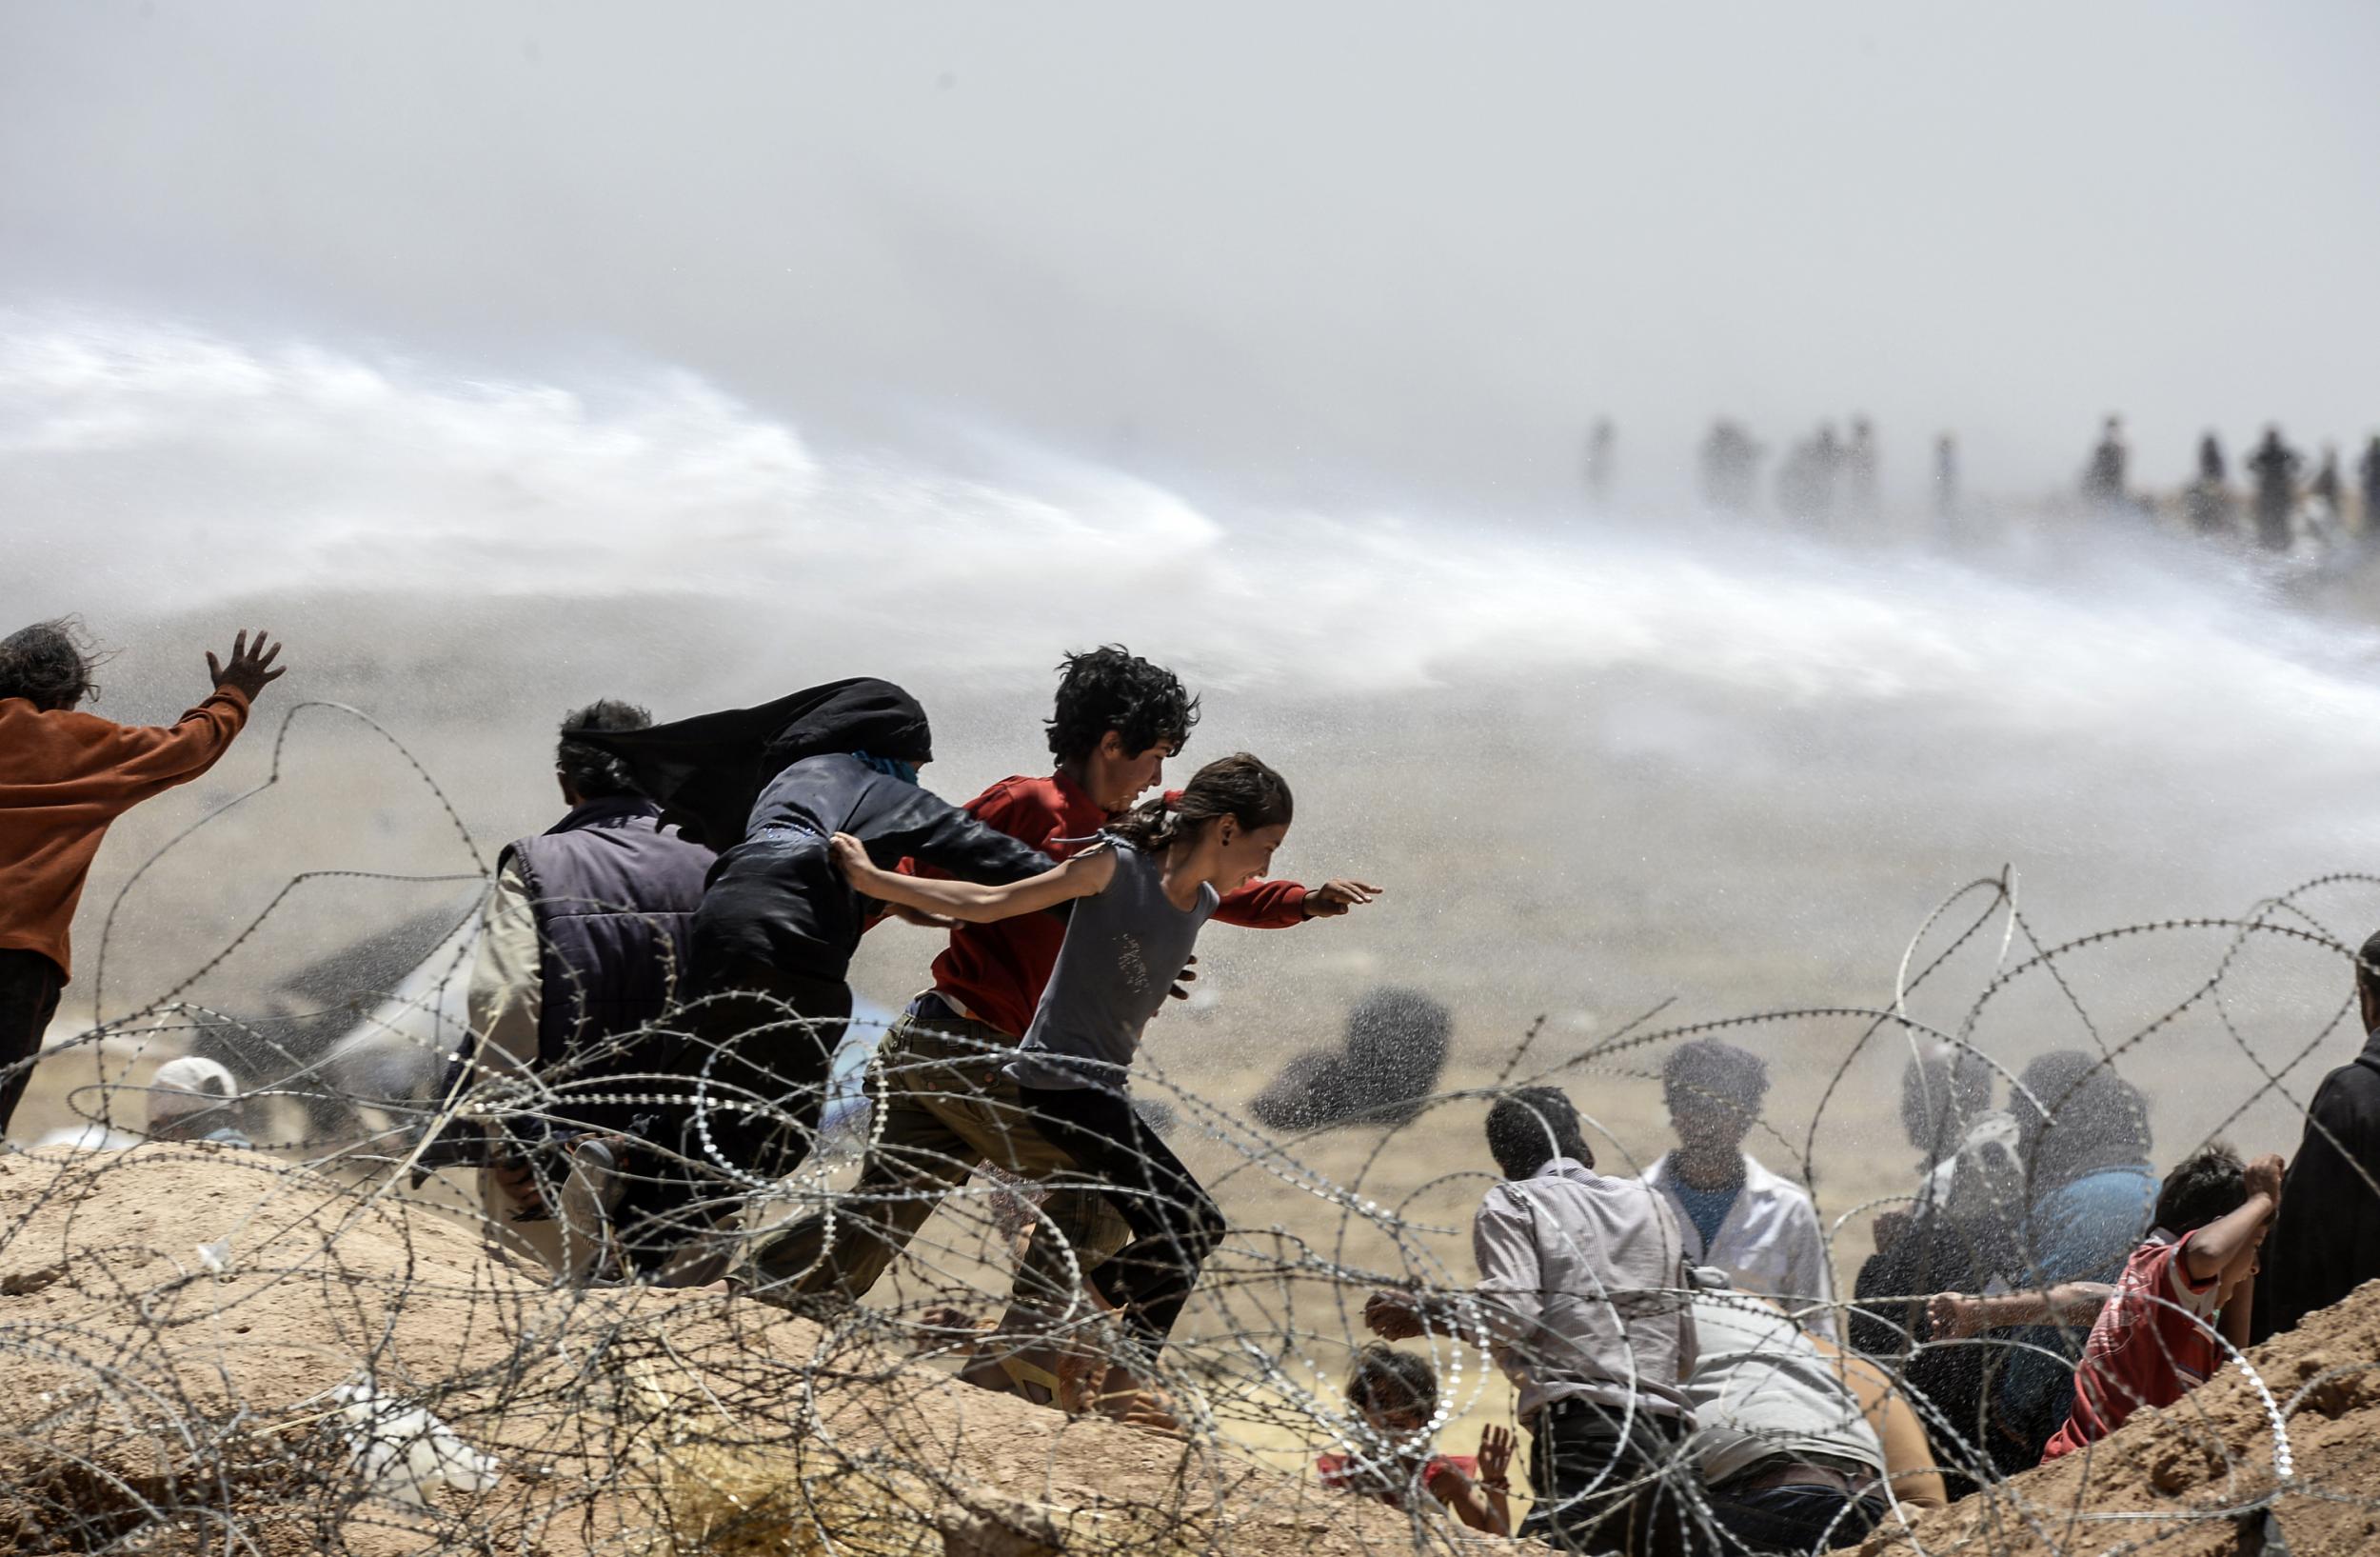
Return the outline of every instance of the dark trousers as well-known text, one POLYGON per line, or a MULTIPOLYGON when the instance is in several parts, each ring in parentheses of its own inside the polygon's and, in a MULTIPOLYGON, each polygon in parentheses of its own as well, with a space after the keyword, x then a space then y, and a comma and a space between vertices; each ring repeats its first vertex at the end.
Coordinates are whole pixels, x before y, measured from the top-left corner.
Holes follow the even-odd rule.
POLYGON ((1856 1545, 1882 1520, 1889 1508, 1880 1493, 1853 1501, 1838 1486, 1786 1484, 1735 1494, 1715 1487, 1710 1494, 1711 1515, 1729 1539, 1722 1538, 1721 1548, 1760 1553, 1804 1553, 1856 1545))
MULTIPOLYGON (((985 1024, 958 1016, 936 996, 922 995, 890 1029, 871 1069, 874 1121, 858 1182, 827 1210, 803 1216, 754 1249, 754 1285, 782 1299, 819 1293, 863 1296, 900 1256, 947 1194, 965 1184, 979 1163, 1036 1183, 1074 1168, 1072 1159, 1043 1139, 1001 1067, 1014 1050, 1016 1039, 985 1024)), ((1081 1279, 1132 1241, 1133 1231, 1104 1197, 1089 1188, 1047 1191, 1017 1274, 1012 1300, 1035 1310, 1066 1308, 1081 1279)))
POLYGON ((810 1153, 824 1103, 833 1054, 847 1028, 853 998, 847 983, 747 962, 702 979, 684 1006, 641 1044, 624 1085, 660 1098, 647 1116, 647 1150, 637 1152, 616 1218, 624 1249, 635 1269, 653 1274, 676 1251, 732 1214, 755 1189, 795 1171, 810 1153))
POLYGON ((1575 1553, 1620 1552, 1626 1557, 1682 1557, 1692 1549, 1688 1537, 1694 1518, 1689 1486, 1696 1473, 1676 1452, 1683 1435, 1677 1418, 1623 1412, 1587 1401, 1564 1400, 1542 1408, 1530 1423, 1529 1474, 1536 1501, 1519 1532, 1575 1553))
POLYGON ((42 953, 25 949, 0 949, 0 1132, 5 1130, 30 1082, 33 1060, 40 1050, 43 1034, 56 1011, 65 979, 57 964, 42 953))
POLYGON ((1041 1134, 1094 1180, 1133 1231, 1133 1239, 1091 1278, 1153 1351, 1161 1348, 1195 1288, 1203 1261, 1220 1240, 1226 1223, 1214 1201, 1121 1092, 1093 1087, 1062 1089, 1019 1087, 1019 1098, 1035 1118, 1041 1134))

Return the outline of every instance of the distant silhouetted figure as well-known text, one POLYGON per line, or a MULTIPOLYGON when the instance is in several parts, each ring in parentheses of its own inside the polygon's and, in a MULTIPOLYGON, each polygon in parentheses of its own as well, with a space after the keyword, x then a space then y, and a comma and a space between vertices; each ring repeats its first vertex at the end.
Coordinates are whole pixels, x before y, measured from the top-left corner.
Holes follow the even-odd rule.
POLYGON ((2327 514, 2316 514, 2316 522, 2335 525, 2343 522, 2346 509, 2344 480, 2340 470, 2336 446, 2326 444, 2323 449, 2320 463, 2307 489, 2308 497, 2328 509, 2327 514))
POLYGON ((2361 501, 2360 528, 2368 535, 2380 532, 2380 434, 2374 434, 2368 443, 2358 464, 2358 471, 2361 501))
POLYGON ((1851 437, 1840 455, 1847 511, 1857 518, 1874 518, 1878 510, 1878 453, 1871 422, 1864 415, 1854 417, 1851 424, 1851 437))
POLYGON ((1842 463, 1842 448, 1831 424, 1823 424, 1811 440, 1796 447, 1780 467, 1777 477, 1777 503, 1788 517, 1821 526, 1830 521, 1835 511, 1842 463))
POLYGON ((1764 451, 1740 425, 1723 418, 1716 421, 1700 450, 1705 503, 1716 511, 1745 512, 1755 507, 1757 468, 1764 451))
POLYGON ((1934 452, 1934 507, 1936 518, 1946 526, 1954 523, 1959 515, 1960 497, 1957 447, 1954 435, 1945 432, 1937 436, 1934 452))
POLYGON ((1584 469, 1588 498, 1591 505, 1598 509, 1605 506, 1611 493, 1615 472, 1616 449, 1616 429, 1610 418, 1601 418, 1595 423, 1589 434, 1584 469))
POLYGON ((2211 431, 2202 436, 2198 450, 2198 475, 2185 492, 2186 512, 2194 532, 2211 536, 2230 533, 2233 523, 2234 497, 2228 481, 2227 465, 2216 434, 2211 431))
POLYGON ((1435 999, 1410 988, 1384 987, 1366 995, 1350 1013, 1343 1046, 1307 1051, 1291 1059, 1273 1082, 1252 1101, 1251 1112, 1265 1128, 1283 1130, 1319 1128, 1344 1124, 1402 1124, 1414 1118, 1422 1100, 1435 1090, 1445 1062, 1452 1030, 1452 1013, 1435 999))
POLYGON ((2092 453, 2085 472, 2082 488, 2085 500, 2097 508, 2116 508, 2126 502, 2129 452, 2123 437, 2121 418, 2112 415, 2105 420, 2102 437, 2092 453))
POLYGON ((2266 549, 2286 550, 2291 544, 2291 517, 2295 503, 2295 477, 2303 458, 2284 443, 2277 426, 2268 426, 2261 442, 2245 463, 2255 481, 2254 512, 2258 540, 2266 549))

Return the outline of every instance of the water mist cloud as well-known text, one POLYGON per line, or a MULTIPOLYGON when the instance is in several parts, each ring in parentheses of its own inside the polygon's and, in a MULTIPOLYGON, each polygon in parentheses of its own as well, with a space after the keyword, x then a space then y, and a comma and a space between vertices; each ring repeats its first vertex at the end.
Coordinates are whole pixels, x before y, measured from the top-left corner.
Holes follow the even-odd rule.
POLYGON ((2271 608, 2247 579, 2132 542, 2051 578, 1996 572, 1926 553, 1861 555, 1776 530, 1650 516, 1558 529, 1478 515, 1245 509, 1220 514, 1122 472, 986 433, 980 441, 987 475, 958 475, 878 450, 828 450, 692 372, 662 366, 571 385, 452 371, 307 344, 260 345, 126 317, 41 320, 0 319, 0 504, 49 537, 34 572, 9 589, 15 613, 330 589, 473 596, 704 595, 760 623, 782 645, 859 644, 890 671, 952 662, 1037 678, 1061 645, 1115 637, 1178 646, 1210 684, 1368 691, 1464 683, 1580 685, 1638 671, 1777 707, 1894 703, 1982 718, 2012 734, 2151 723, 2217 705, 2243 729, 2332 748, 2340 727, 2380 727, 2380 701, 2364 675, 2380 643, 2271 608))

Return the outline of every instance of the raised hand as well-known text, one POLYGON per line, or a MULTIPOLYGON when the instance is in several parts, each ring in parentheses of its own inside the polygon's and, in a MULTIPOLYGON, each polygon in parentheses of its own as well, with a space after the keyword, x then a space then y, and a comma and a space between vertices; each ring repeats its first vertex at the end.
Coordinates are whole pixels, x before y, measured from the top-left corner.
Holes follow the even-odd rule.
POLYGON ((271 669, 283 646, 269 640, 264 629, 255 630, 252 645, 249 633, 245 629, 237 633, 228 663, 220 662, 211 650, 206 655, 209 678, 216 688, 236 690, 251 702, 267 685, 286 673, 286 668, 271 669))
POLYGON ((1507 1485, 1509 1469, 1517 1445, 1516 1435, 1508 1427, 1491 1423, 1483 1427, 1477 1453, 1478 1480, 1485 1487, 1501 1488, 1507 1485))
POLYGON ((2277 1154, 2268 1153, 2257 1157, 2247 1164, 2244 1171, 2245 1188, 2250 1195, 2261 1192, 2267 1195, 2276 1208, 2279 1203, 2285 1168, 2284 1159, 2277 1154))
POLYGON ((1421 1335, 1426 1327, 1420 1315, 1414 1306, 1409 1295, 1389 1290, 1378 1290, 1367 1300, 1363 1316, 1367 1327, 1383 1340, 1394 1341, 1408 1339, 1421 1335))
POLYGON ((1302 912, 1306 918, 1343 916, 1354 907, 1371 902, 1383 891, 1381 888, 1351 879, 1334 879, 1308 890, 1302 902, 1302 912))

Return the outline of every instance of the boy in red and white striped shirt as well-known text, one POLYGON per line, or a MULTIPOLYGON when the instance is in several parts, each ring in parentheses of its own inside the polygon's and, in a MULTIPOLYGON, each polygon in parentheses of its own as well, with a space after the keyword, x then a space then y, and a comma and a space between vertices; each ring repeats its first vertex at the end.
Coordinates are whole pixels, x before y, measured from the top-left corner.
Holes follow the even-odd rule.
POLYGON ((2163 1183, 2151 1236, 2132 1253, 2110 1301, 2096 1319, 2075 1374, 2073 1402, 2068 1419, 2045 1448, 2044 1460, 2074 1451, 2113 1432, 2141 1407, 2168 1407, 2219 1368, 2226 1353, 2216 1334, 2235 1347, 2246 1346, 2258 1251, 2279 1202, 2284 1162, 2271 1153, 2244 1166, 2229 1147, 2210 1145, 2172 1170, 2163 1183))

